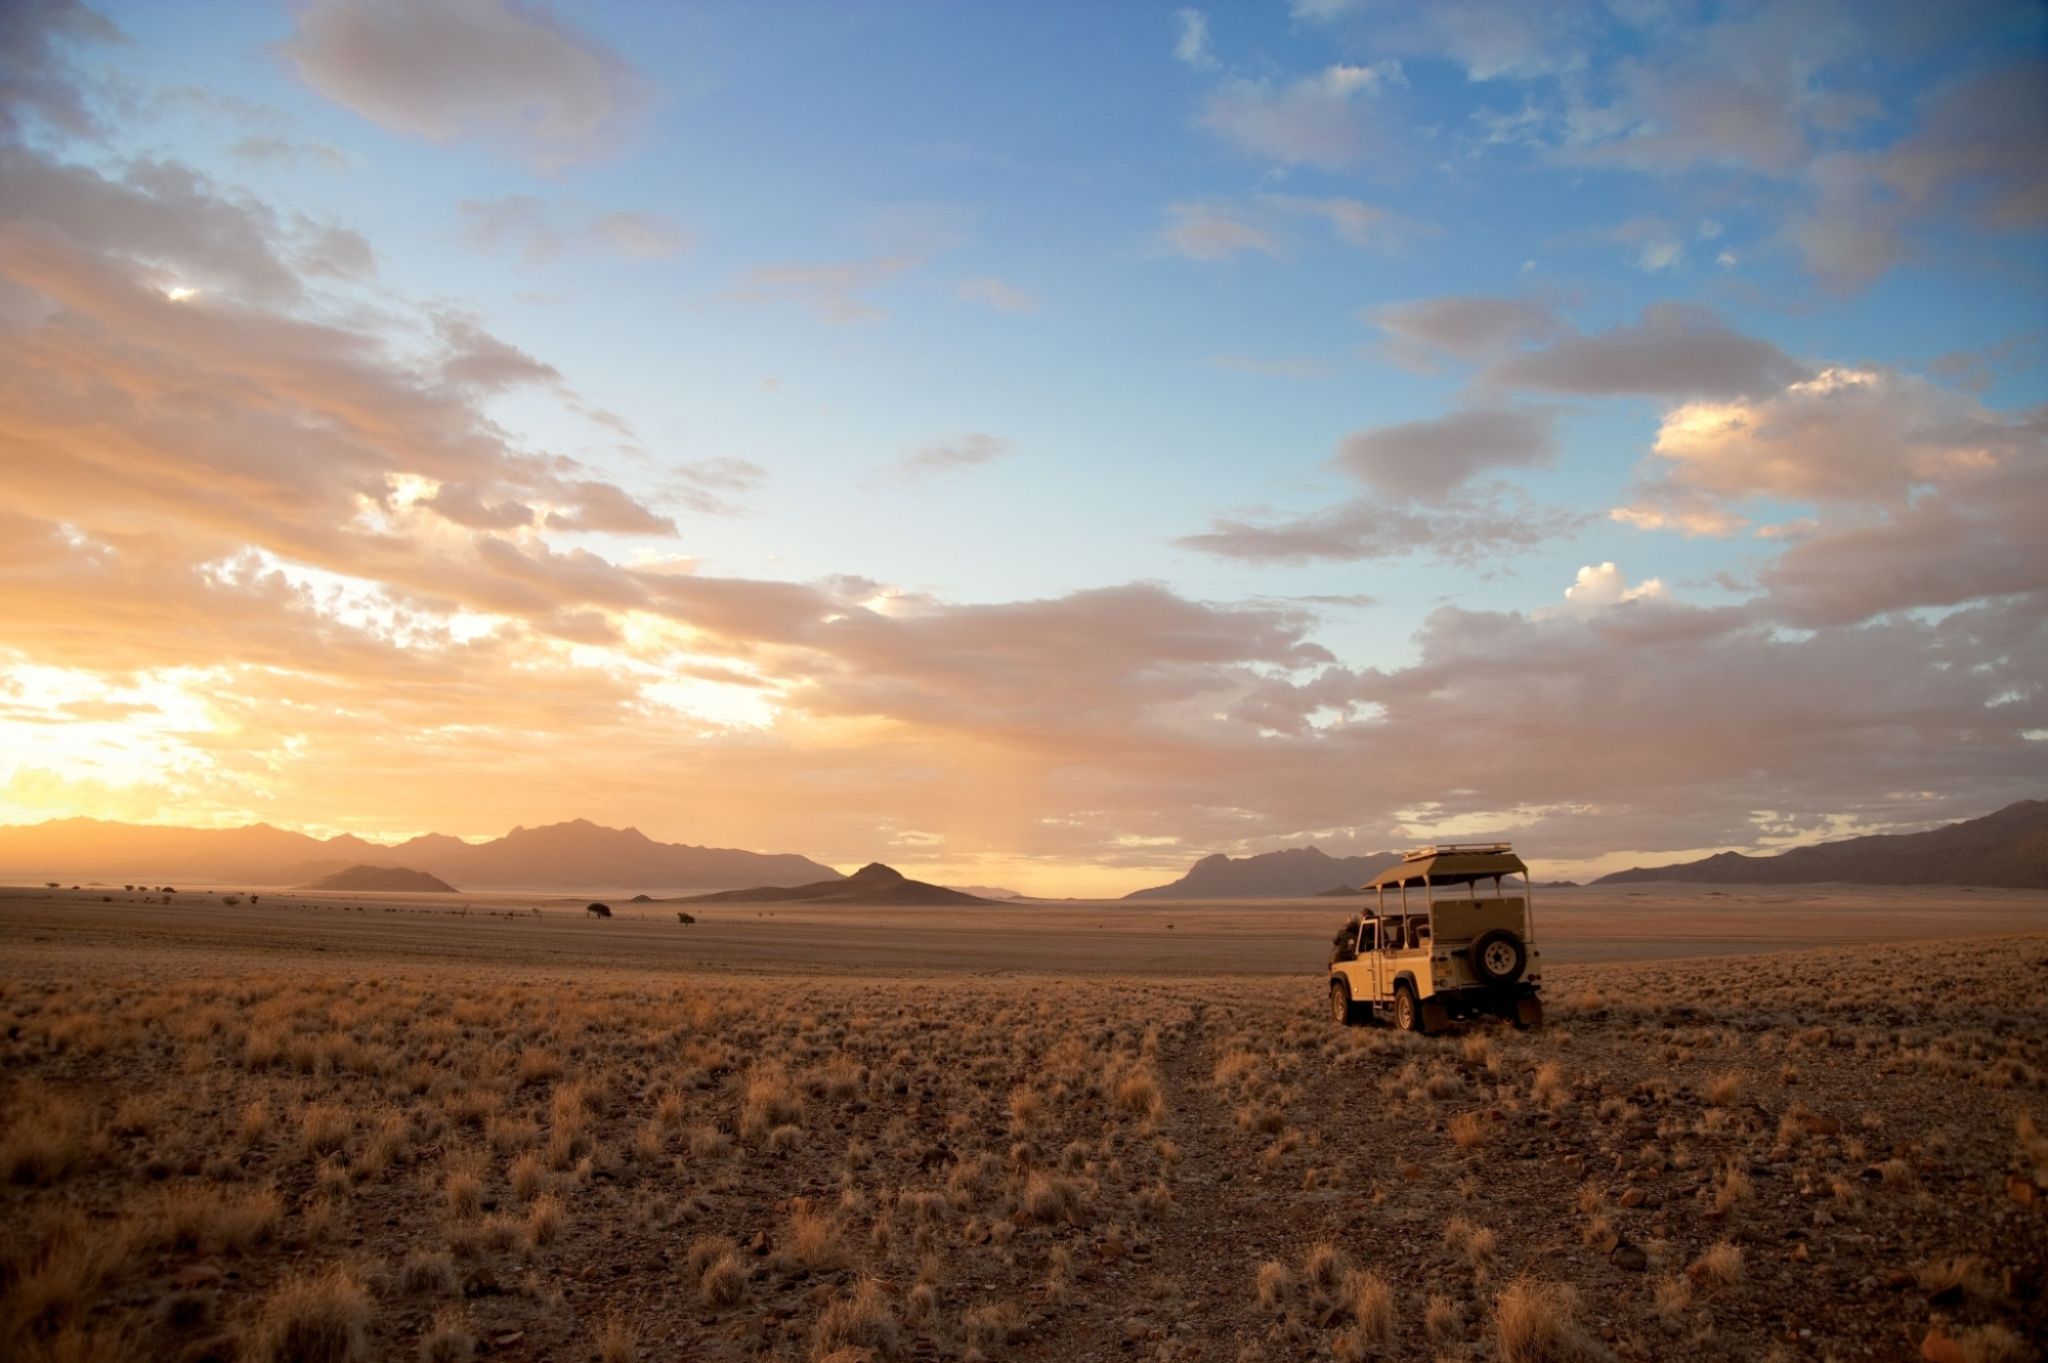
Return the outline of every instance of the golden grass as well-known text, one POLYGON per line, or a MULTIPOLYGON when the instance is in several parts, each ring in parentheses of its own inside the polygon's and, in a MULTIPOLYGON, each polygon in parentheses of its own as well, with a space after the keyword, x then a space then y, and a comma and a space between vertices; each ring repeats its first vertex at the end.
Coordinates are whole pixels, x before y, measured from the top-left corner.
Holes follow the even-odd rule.
POLYGON ((0 978, 0 1008, 17 1030, 0 1083, 0 1354, 10 1358, 178 1357, 211 1340, 240 1359, 494 1356, 500 1320, 516 1322, 525 1356, 1188 1358, 1223 1338, 1260 1342, 1265 1357, 1557 1360, 1600 1358, 1595 1321, 1634 1357, 1765 1356, 1780 1341, 1765 1322, 1796 1302, 1818 1356, 1877 1357, 1936 1318, 1958 1357, 1989 1360, 2029 1329, 2006 1225, 2039 1212, 2048 1178, 2042 1082, 2048 1044, 2023 1025, 2029 1002, 2009 945, 1934 953, 1942 984, 1920 997, 1888 952, 1612 969, 1568 1033, 1481 1026, 1432 1038, 1330 1024, 1289 981, 859 981, 824 998, 774 980, 597 974, 510 982, 427 969, 371 981, 359 974, 0 978), (1832 1271, 1912 1282, 1849 1306, 1811 1287, 1822 1254, 1832 1271), (1927 1217, 1933 1197, 1956 1200, 1962 1218, 1927 1217), (1796 1059, 1797 1089, 1770 1081, 1796 1059), (1858 1245, 1896 1247, 1858 1264, 1858 1245))
POLYGON ((371 1313, 368 1295, 354 1273, 337 1265, 320 1273, 286 1279, 265 1298, 249 1339, 249 1357, 256 1363, 350 1363, 368 1356, 366 1328, 371 1313))

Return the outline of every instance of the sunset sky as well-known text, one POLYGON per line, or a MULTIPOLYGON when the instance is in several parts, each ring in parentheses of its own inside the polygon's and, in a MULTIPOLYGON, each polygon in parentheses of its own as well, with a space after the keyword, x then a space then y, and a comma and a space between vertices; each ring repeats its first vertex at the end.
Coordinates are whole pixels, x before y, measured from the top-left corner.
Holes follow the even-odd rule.
POLYGON ((1317 843, 1336 856, 1458 835, 1508 835, 1549 875, 1933 824, 2048 793, 2048 49, 2040 5, 1297 0, 1291 5, 389 2, 11 3, 0 29, 0 823, 63 817, 479 837, 564 818, 1044 894, 1111 894, 1170 878, 1198 855, 1317 843))

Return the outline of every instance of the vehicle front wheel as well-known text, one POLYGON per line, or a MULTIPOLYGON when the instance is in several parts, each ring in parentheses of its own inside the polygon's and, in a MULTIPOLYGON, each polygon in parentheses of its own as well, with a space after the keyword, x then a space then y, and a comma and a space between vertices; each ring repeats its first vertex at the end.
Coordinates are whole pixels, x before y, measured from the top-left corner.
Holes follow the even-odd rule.
POLYGON ((1422 1032, 1423 1024, 1421 1009, 1412 986, 1404 982, 1397 987, 1394 1004, 1394 1020, 1400 1030, 1410 1032, 1422 1032))
POLYGON ((1330 987, 1332 1021, 1339 1026, 1348 1026, 1357 1025, 1360 1020, 1360 1011, 1351 999, 1348 987, 1343 980, 1333 980, 1330 987))

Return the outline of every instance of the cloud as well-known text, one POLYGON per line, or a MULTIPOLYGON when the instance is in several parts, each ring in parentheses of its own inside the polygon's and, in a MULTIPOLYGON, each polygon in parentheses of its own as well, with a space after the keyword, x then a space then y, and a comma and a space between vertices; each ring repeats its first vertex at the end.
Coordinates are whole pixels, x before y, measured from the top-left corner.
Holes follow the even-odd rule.
POLYGON ((969 240, 975 213, 970 209, 952 203, 906 203, 874 213, 865 231, 872 246, 866 255, 837 261, 768 263, 746 270, 724 297, 747 303, 791 302, 810 309, 827 324, 842 325, 883 318, 887 312, 866 296, 888 281, 915 270, 969 240))
POLYGON ((1674 527, 1691 533, 1730 534, 1747 523, 1740 509, 1757 502, 1806 504, 1819 509, 1757 573, 1769 608, 1793 623, 1853 623, 1884 612, 2048 591, 2048 553, 2036 528, 2048 514, 2048 416, 2039 411, 2000 413, 1965 394, 1895 370, 1835 367, 1760 400, 1686 403, 1665 414, 1637 500, 1612 514, 1642 528, 1674 527))
POLYGON ((588 231, 593 238, 605 243, 620 256, 635 260, 656 260, 669 258, 686 250, 693 244, 690 234, 661 215, 636 211, 616 211, 602 214, 590 224, 588 231))
POLYGON ((955 297, 962 301, 979 303, 1001 312, 1015 314, 1035 312, 1040 306, 1038 299, 1029 293, 993 276, 984 276, 960 281, 955 287, 955 297))
POLYGON ((278 49, 308 85, 390 131, 442 142, 478 136, 508 147, 539 169, 550 172, 615 150, 645 100, 641 80, 621 58, 601 45, 564 27, 545 11, 508 0, 453 0, 428 6, 392 0, 312 0, 299 11, 297 30, 278 49))
POLYGON ((283 302, 298 298, 304 288, 291 258, 306 242, 264 205, 230 196, 207 178, 175 162, 141 160, 130 163, 116 179, 86 168, 47 162, 21 147, 0 146, 0 200, 13 208, 7 216, 19 234, 56 234, 92 251, 118 254, 146 270, 166 289, 181 285, 263 302, 283 302))
POLYGON ((118 182, 12 148, 0 152, 0 280, 40 306, 0 328, 0 408, 11 442, 10 500, 23 515, 74 524, 91 542, 128 546, 153 564, 150 575, 175 575, 258 550, 326 572, 374 577, 389 590, 574 626, 574 594, 602 587, 612 601, 631 600, 640 590, 632 577, 525 547, 436 531, 537 525, 541 512, 559 526, 666 534, 670 523, 571 459, 522 451, 477 405, 491 394, 539 382, 569 395, 552 367, 493 337, 469 318, 428 314, 415 332, 395 338, 295 316, 306 291, 291 269, 300 230, 261 206, 230 199, 184 167, 149 162, 118 182), (198 291, 178 302, 168 280, 193 280, 198 291), (27 459, 28 447, 62 457, 27 459))
POLYGON ((1008 456, 1014 448, 1012 442, 1004 438, 977 432, 971 432, 922 446, 910 452, 870 480, 873 485, 908 487, 948 473, 989 464, 1008 456))
POLYGON ((1295 518, 1233 514, 1213 517, 1207 530, 1173 540, 1178 547, 1237 561, 1271 566, 1386 560, 1426 554, 1448 562, 1474 564, 1570 536, 1596 518, 1552 507, 1535 507, 1489 495, 1450 506, 1424 508, 1380 498, 1359 497, 1295 518))
POLYGON ((269 134, 258 133, 242 137, 227 149, 229 156, 242 164, 269 170, 295 170, 304 164, 311 164, 330 171, 344 171, 356 169, 359 159, 329 143, 291 139, 269 134))
POLYGON ((1937 91, 1925 101, 1916 131, 1879 150, 1837 152, 1814 159, 1806 177, 1811 201, 1787 223, 1783 234, 1823 283, 1842 292, 1862 288, 1913 253, 1916 229, 1959 218, 1987 231, 2035 231, 2048 224, 2048 195, 2040 168, 2048 155, 2043 89, 2048 87, 2048 61, 2034 59, 1971 75, 1937 91))
POLYGON ((1586 63, 1583 31, 1592 15, 1589 6, 1565 1, 1534 6, 1514 0, 1432 0, 1423 4, 1390 7, 1371 0, 1292 0, 1290 8, 1295 17, 1324 23, 1356 21, 1376 50, 1408 55, 1445 57, 1461 65, 1472 81, 1487 81, 1508 77, 1529 77, 1574 69, 1586 63))
POLYGON ((2032 434, 1994 415, 1974 400, 1912 376, 1874 368, 1831 367, 1759 400, 1689 402, 1666 412, 1652 447, 1673 486, 1730 500, 1757 497, 1838 503, 1898 503, 1916 489, 1988 468, 2011 456, 2014 438, 2032 434))
POLYGON ((1664 595, 1664 585, 1659 579, 1649 578, 1634 586, 1629 586, 1624 575, 1612 560, 1596 566, 1583 566, 1578 570, 1574 584, 1564 591, 1567 607, 1581 611, 1599 610, 1632 601, 1653 599, 1664 595))
POLYGON ((1631 394, 1733 396, 1766 391, 1805 375, 1802 367, 1774 345, 1730 330, 1709 309, 1665 302, 1645 308, 1637 325, 1560 339, 1543 348, 1501 359, 1484 370, 1481 381, 1498 386, 1594 396, 1631 394))
POLYGON ((1395 245, 1402 228, 1397 218, 1387 210, 1349 197, 1261 194, 1242 201, 1214 199, 1175 202, 1167 206, 1159 240, 1168 251, 1192 260, 1218 261, 1253 251, 1278 260, 1288 257, 1290 224, 1299 219, 1321 221, 1338 240, 1360 249, 1386 250, 1395 245))
POLYGON ((677 255, 694 245, 688 231, 661 215, 635 211, 589 212, 571 201, 511 192, 491 199, 460 201, 457 206, 464 242, 481 251, 515 250, 527 266, 541 266, 574 249, 597 251, 632 260, 661 260, 677 255))
POLYGON ((861 295, 923 263, 917 256, 898 255, 832 262, 793 262, 757 266, 745 272, 728 296, 741 301, 753 303, 787 301, 812 309, 824 323, 843 325, 879 319, 887 313, 861 295))
POLYGON ((1612 239, 1635 250, 1635 266, 1646 273, 1656 273, 1674 268, 1684 261, 1684 242, 1674 228, 1664 220, 1653 218, 1637 218, 1624 223, 1614 231, 1612 239))
POLYGON ((1218 64, 1210 48, 1207 17, 1199 10, 1185 8, 1177 11, 1174 16, 1177 34, 1174 49, 1175 58, 1192 69, 1199 71, 1214 70, 1218 64))
POLYGON ((550 527, 576 531, 638 535, 671 536, 677 532, 674 520, 651 511, 629 494, 614 485, 594 480, 581 480, 565 485, 567 507, 548 514, 547 523, 550 527))
POLYGON ((1760 568, 1758 575, 1770 609, 1791 624, 1807 627, 1853 623, 1900 610, 1950 607, 1999 598, 2032 603, 2030 609, 2048 614, 2048 539, 2039 532, 2048 511, 2048 441, 2037 416, 2027 454, 1959 477, 1903 505, 1887 508, 1878 518, 1821 522, 1760 568))
POLYGON ((1480 296, 1444 296, 1389 304, 1368 311, 1365 318, 1388 335, 1381 349, 1392 361, 1419 372, 1434 372, 1443 356, 1473 362, 1488 360, 1567 334, 1569 330, 1548 308, 1528 300, 1480 296))
POLYGON ((1356 97, 1375 94, 1385 85, 1404 83, 1400 64, 1388 61, 1366 66, 1339 64, 1281 86, 1238 78, 1223 81, 1206 99, 1197 123, 1242 152, 1286 166, 1309 165, 1339 170, 1360 159, 1370 142, 1352 107, 1356 97))
POLYGON ((1170 251, 1192 260, 1219 261, 1247 252, 1256 252, 1278 260, 1283 254, 1278 237, 1270 230, 1253 222, 1240 207, 1214 202, 1180 202, 1166 206, 1166 224, 1160 231, 1160 240, 1170 251))
POLYGON ((1440 503, 1462 489, 1473 476, 1488 469, 1542 467, 1554 458, 1550 414, 1538 408, 1496 408, 1456 411, 1441 417, 1360 431, 1344 437, 1332 462, 1393 499, 1440 503))
POLYGON ((447 383, 487 394, 524 386, 557 386, 563 380, 558 370, 488 333, 474 320, 448 314, 438 319, 437 328, 446 348, 440 363, 440 376, 447 383))
POLYGON ((70 56, 75 47, 126 42, 126 36, 116 25, 77 0, 13 0, 0 10, 0 135, 14 136, 23 131, 24 114, 62 134, 81 137, 97 136, 104 130, 98 116, 88 107, 84 81, 70 56))
POLYGON ((1258 204, 1279 213, 1321 219, 1339 239, 1359 249, 1380 249, 1391 243, 1394 218, 1386 209, 1364 203, 1354 198, 1267 194, 1258 197, 1258 204))
POLYGON ((722 457, 694 461, 674 466, 673 481, 666 493, 670 498, 701 514, 726 515, 739 513, 743 508, 730 498, 756 490, 766 480, 767 471, 757 464, 740 458, 722 457))
POLYGON ((1531 407, 1490 407, 1455 411, 1440 417, 1361 430, 1344 437, 1329 463, 1368 484, 1374 493, 1292 518, 1255 511, 1215 516, 1207 530, 1175 539, 1178 547, 1242 562, 1276 565, 1379 560, 1426 553, 1443 560, 1472 564, 1572 534, 1596 518, 1560 508, 1536 506, 1498 488, 1474 487, 1473 480, 1487 470, 1541 468, 1554 458, 1550 412, 1531 407))

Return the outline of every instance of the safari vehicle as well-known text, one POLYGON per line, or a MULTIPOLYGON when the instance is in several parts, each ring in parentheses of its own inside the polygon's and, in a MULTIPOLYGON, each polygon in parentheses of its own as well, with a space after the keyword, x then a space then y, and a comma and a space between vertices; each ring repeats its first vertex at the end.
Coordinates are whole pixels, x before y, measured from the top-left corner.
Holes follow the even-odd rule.
POLYGON ((1333 942, 1329 982, 1333 1021, 1350 1026, 1387 1013, 1402 1030, 1432 1032, 1459 1018, 1503 1016, 1526 1028, 1541 1024, 1539 957, 1535 945, 1527 869, 1508 843, 1434 845, 1411 851, 1364 887, 1373 904, 1341 928, 1333 942), (1503 894, 1503 881, 1512 874, 1523 878, 1517 895, 1503 894), (1480 893, 1490 881, 1491 896, 1480 893))

